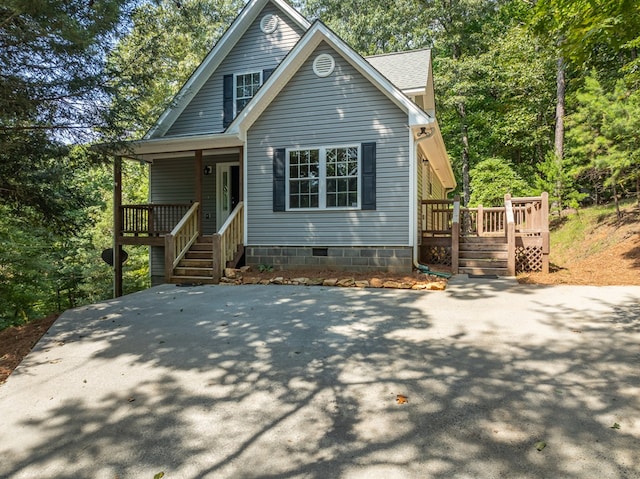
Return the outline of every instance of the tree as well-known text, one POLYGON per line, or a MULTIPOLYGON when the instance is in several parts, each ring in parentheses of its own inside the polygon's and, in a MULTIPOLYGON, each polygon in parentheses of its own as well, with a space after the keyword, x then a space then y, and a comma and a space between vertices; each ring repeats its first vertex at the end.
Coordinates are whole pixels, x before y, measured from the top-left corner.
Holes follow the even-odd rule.
POLYGON ((132 25, 131 31, 119 41, 108 57, 108 69, 113 80, 111 84, 114 94, 110 110, 112 121, 131 138, 138 138, 148 130, 168 106, 174 96, 234 19, 243 4, 242 0, 186 0, 178 2, 171 0, 159 0, 154 3, 143 3, 135 9, 131 17, 132 25))
POLYGON ((618 215, 620 211, 618 203, 619 188, 630 182, 635 183, 637 196, 640 156, 640 141, 636 135, 640 126, 640 94, 636 92, 629 92, 622 80, 618 81, 613 91, 606 91, 597 77, 597 73, 593 72, 585 80, 585 85, 576 95, 577 110, 569 117, 568 139, 570 148, 569 152, 575 176, 589 178, 592 183, 592 190, 597 203, 599 199, 599 194, 604 187, 611 187, 618 215))
POLYGON ((484 206, 501 206, 504 202, 504 196, 508 193, 514 196, 530 196, 533 190, 515 171, 511 163, 501 158, 489 158, 478 162, 471 172, 471 204, 476 205, 482 204, 484 206))
POLYGON ((331 28, 352 47, 362 55, 372 55, 421 48, 432 45, 432 33, 430 29, 430 21, 420 0, 399 0, 393 3, 391 9, 388 3, 369 0, 308 0, 296 2, 309 19, 319 19, 331 28))
POLYGON ((61 160, 67 155, 69 143, 86 141, 94 136, 94 128, 102 124, 108 91, 104 74, 105 56, 118 30, 127 0, 95 0, 91 2, 76 0, 37 2, 29 0, 7 0, 0 7, 0 203, 15 211, 28 211, 58 226, 69 225, 65 212, 82 204, 82 198, 66 184, 69 165, 61 160))

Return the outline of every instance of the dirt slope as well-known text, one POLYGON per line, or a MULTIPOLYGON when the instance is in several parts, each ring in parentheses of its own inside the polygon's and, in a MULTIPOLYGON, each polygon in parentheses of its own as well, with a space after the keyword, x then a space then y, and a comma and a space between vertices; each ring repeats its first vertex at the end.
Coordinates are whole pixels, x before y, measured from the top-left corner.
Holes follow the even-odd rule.
POLYGON ((550 259, 552 271, 548 274, 535 273, 522 275, 518 279, 522 283, 552 284, 603 285, 640 285, 640 209, 635 205, 624 207, 622 219, 618 220, 614 214, 590 214, 585 211, 568 219, 564 218, 552 233, 550 259))

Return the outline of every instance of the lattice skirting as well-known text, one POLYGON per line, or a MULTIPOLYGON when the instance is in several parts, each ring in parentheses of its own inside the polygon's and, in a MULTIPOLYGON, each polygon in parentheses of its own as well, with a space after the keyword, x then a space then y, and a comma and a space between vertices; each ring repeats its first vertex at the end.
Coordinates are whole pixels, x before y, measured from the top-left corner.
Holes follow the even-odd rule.
POLYGON ((421 262, 432 265, 436 265, 451 266, 452 263, 451 258, 451 247, 443 246, 423 245, 421 252, 421 262))
POLYGON ((543 261, 543 254, 541 246, 518 246, 515 253, 516 257, 516 273, 527 272, 537 272, 542 271, 543 261))

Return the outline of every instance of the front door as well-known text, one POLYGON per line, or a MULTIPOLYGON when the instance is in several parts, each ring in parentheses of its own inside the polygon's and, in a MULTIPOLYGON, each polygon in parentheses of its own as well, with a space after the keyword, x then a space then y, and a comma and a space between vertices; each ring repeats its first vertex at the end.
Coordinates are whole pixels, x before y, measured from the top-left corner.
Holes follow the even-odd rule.
POLYGON ((217 228, 218 232, 233 210, 240 200, 239 195, 239 163, 218 163, 216 166, 216 202, 217 206, 216 217, 217 228))

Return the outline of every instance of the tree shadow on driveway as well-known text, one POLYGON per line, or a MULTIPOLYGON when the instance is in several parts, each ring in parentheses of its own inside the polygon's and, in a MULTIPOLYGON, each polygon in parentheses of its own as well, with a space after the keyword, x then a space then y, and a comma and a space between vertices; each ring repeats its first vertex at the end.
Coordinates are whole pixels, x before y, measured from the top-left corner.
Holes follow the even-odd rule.
POLYGON ((640 446, 639 392, 640 290, 518 287, 483 295, 399 291, 260 286, 179 288, 166 285, 120 299, 66 312, 1 389, 0 477, 115 478, 150 478, 162 470, 167 478, 273 477, 285 478, 424 477, 619 478, 640 476, 640 466, 634 461, 640 446), (409 398, 406 404, 396 403, 398 393, 409 398), (534 445, 542 440, 547 446, 540 452, 534 445))

